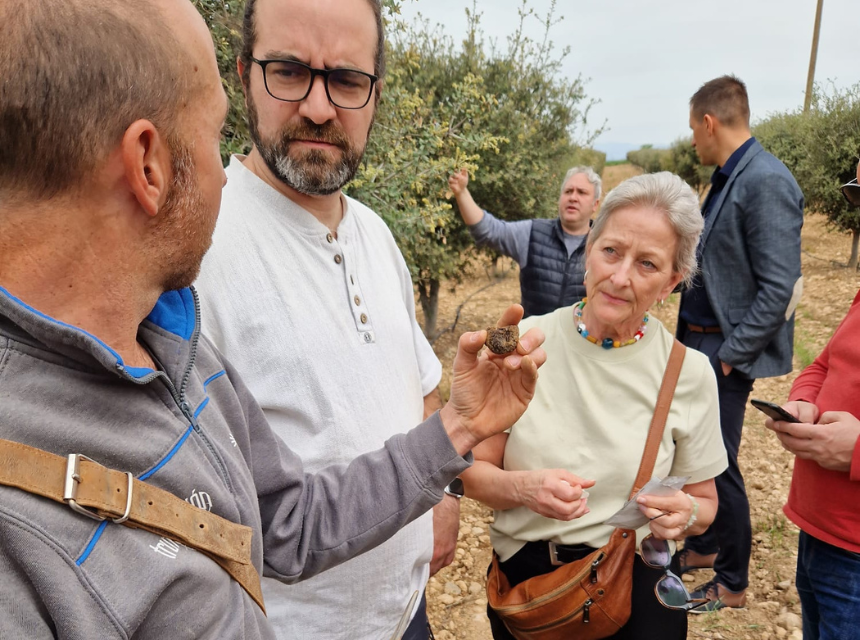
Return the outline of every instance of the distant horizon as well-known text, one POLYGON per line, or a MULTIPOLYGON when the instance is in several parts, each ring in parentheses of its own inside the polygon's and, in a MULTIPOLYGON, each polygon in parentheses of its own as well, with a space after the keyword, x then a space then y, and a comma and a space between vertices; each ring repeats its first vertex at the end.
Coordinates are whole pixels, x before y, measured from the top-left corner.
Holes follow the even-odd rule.
POLYGON ((662 149, 669 148, 671 143, 636 143, 601 141, 596 141, 592 146, 595 150, 600 151, 606 154, 606 161, 626 160, 626 155, 628 151, 641 149, 643 145, 650 145, 656 149, 662 149))

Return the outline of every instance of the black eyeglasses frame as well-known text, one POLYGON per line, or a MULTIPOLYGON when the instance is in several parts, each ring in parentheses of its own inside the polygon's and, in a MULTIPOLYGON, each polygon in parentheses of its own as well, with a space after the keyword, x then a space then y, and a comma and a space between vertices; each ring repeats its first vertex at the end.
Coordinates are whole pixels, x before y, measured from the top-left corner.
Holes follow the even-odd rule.
POLYGON ((324 86, 329 102, 336 107, 349 110, 356 110, 364 108, 370 101, 375 86, 379 79, 376 75, 355 69, 345 68, 322 69, 314 68, 304 63, 295 60, 273 59, 261 60, 251 56, 250 60, 260 66, 263 73, 264 85, 268 94, 274 99, 285 102, 301 102, 307 98, 311 91, 316 77, 321 76, 324 82, 324 86), (279 97, 273 94, 268 85, 266 67, 272 63, 292 64, 307 69, 311 74, 306 93, 300 99, 287 99, 279 97), (361 106, 348 107, 342 106, 333 100, 329 88, 329 76, 339 72, 347 72, 359 74, 369 78, 370 82, 367 98, 361 106))

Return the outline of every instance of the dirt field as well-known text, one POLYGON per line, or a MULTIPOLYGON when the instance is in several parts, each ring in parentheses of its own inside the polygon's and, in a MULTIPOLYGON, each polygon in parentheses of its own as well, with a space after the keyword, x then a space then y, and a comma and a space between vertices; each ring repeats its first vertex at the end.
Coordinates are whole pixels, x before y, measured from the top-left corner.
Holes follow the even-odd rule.
MULTIPOLYGON (((761 414, 748 406, 740 459, 750 497, 754 538, 747 606, 745 610, 727 610, 692 617, 688 638, 767 640, 774 638, 800 638, 800 606, 793 582, 798 530, 780 512, 787 497, 793 460, 764 427, 761 414)), ((860 284, 858 274, 845 268, 850 248, 850 237, 828 232, 820 216, 808 216, 803 229, 803 269, 806 287, 797 312, 795 360, 795 372, 782 377, 757 381, 752 396, 784 402, 795 375, 818 354, 846 312, 860 284)), ((492 522, 492 511, 473 501, 464 498, 457 554, 454 563, 431 579, 427 592, 430 617, 437 639, 490 640, 491 636, 486 618, 485 575, 490 558, 488 523, 492 522)), ((434 346, 447 371, 455 353, 456 339, 463 331, 480 329, 492 325, 506 305, 520 301, 516 265, 504 264, 504 275, 492 286, 464 303, 456 331, 439 339, 434 346)), ((452 323, 457 309, 470 294, 497 281, 482 268, 475 268, 456 293, 444 288, 440 302, 439 327, 452 323)), ((608 189, 636 172, 629 164, 606 168, 603 182, 608 189)), ((672 330, 677 312, 677 298, 655 314, 672 330)), ((711 574, 705 569, 687 577, 690 586, 706 581, 711 574)), ((446 395, 449 383, 446 372, 441 385, 446 395)))

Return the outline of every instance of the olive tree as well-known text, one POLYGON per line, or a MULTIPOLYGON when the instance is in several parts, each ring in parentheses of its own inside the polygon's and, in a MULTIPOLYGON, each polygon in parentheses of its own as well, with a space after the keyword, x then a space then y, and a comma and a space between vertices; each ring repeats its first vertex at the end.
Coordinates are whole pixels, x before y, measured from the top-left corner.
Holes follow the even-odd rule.
POLYGON ((525 1, 520 7, 518 24, 504 46, 486 45, 476 5, 465 10, 467 37, 458 45, 439 28, 420 20, 410 25, 399 24, 389 39, 389 69, 378 118, 382 126, 375 129, 365 159, 366 169, 350 192, 374 206, 389 223, 412 272, 425 318, 425 333, 432 339, 436 334, 438 295, 443 281, 459 282, 466 263, 475 255, 492 253, 475 249, 461 221, 447 199, 447 176, 459 167, 468 167, 473 177, 469 188, 476 200, 503 220, 555 216, 559 184, 566 166, 599 132, 585 132, 591 101, 586 99, 581 79, 564 79, 560 68, 568 50, 555 54, 548 33, 556 22, 554 4, 547 15, 538 19, 525 1), (527 21, 539 19, 545 32, 539 42, 525 36, 527 21), (381 192, 376 188, 383 183, 387 188, 381 192))
POLYGON ((682 137, 673 142, 667 151, 666 165, 665 169, 678 175, 700 195, 704 193, 710 182, 710 177, 714 169, 714 166, 703 166, 689 137, 682 137))
POLYGON ((854 178, 860 149, 860 84, 845 90, 818 91, 814 94, 805 129, 800 132, 805 138, 805 161, 801 163, 799 178, 809 209, 825 215, 830 226, 852 234, 852 246, 848 266, 855 269, 858 265, 858 246, 860 242, 860 210, 849 207, 838 187, 854 178))
POLYGON ((236 67, 236 61, 242 46, 242 20, 245 4, 243 0, 193 0, 194 5, 206 22, 212 36, 221 79, 230 104, 230 108, 222 135, 220 148, 222 161, 226 166, 231 154, 249 152, 251 145, 247 124, 243 91, 236 67))
POLYGON ((526 0, 522 0, 513 32, 507 38, 504 45, 486 42, 480 24, 481 15, 475 2, 466 12, 468 34, 463 44, 461 56, 467 71, 482 78, 487 91, 496 98, 497 104, 493 112, 487 115, 486 124, 494 134, 503 137, 498 153, 484 152, 479 154, 479 171, 469 188, 478 203, 482 204, 503 220, 555 216, 561 179, 568 168, 584 160, 601 158, 585 151, 602 131, 602 124, 592 128, 588 117, 595 101, 587 97, 583 78, 565 76, 563 65, 570 52, 569 46, 556 51, 551 37, 553 28, 564 19, 556 14, 556 3, 552 2, 546 15, 538 15, 526 0), (528 24, 538 24, 543 34, 537 40, 526 35, 528 24))
POLYGON ((494 98, 485 92, 480 78, 469 75, 447 87, 445 100, 435 100, 432 89, 420 78, 427 64, 444 64, 444 53, 438 50, 431 59, 413 50, 405 50, 393 56, 385 88, 363 163, 355 179, 347 188, 350 195, 372 207, 388 224, 408 265, 424 314, 424 331, 428 338, 435 338, 439 291, 443 280, 459 280, 468 260, 471 243, 465 230, 454 213, 447 197, 447 177, 462 165, 475 170, 479 152, 498 149, 499 138, 477 125, 493 107, 494 98))
POLYGON ((846 89, 816 87, 808 113, 797 110, 772 115, 754 128, 754 133, 765 148, 782 160, 795 176, 804 195, 807 209, 825 216, 830 227, 852 233, 852 245, 848 266, 855 269, 858 265, 858 247, 860 243, 860 210, 850 207, 841 194, 839 187, 854 177, 860 150, 860 84, 846 89))

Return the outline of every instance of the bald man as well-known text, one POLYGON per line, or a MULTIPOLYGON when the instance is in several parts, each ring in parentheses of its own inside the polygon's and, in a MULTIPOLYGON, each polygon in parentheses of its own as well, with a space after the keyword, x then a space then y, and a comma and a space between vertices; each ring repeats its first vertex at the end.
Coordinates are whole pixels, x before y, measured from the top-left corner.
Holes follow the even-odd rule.
MULTIPOLYGON (((192 283, 210 243, 225 177, 219 158, 219 134, 227 109, 208 30, 187 1, 49 0, 23 3, 0 0, 0 150, 0 482, 0 638, 274 638, 259 590, 261 572, 289 583, 304 579, 376 546, 440 501, 444 486, 468 466, 470 449, 482 439, 511 425, 528 405, 543 355, 539 333, 525 334, 516 353, 505 358, 478 356, 484 332, 463 335, 454 369, 451 402, 412 431, 389 438, 383 448, 343 465, 305 474, 299 458, 270 430, 260 408, 233 369, 200 333, 200 313, 192 283)), ((501 321, 518 322, 523 310, 513 307, 501 321)))

